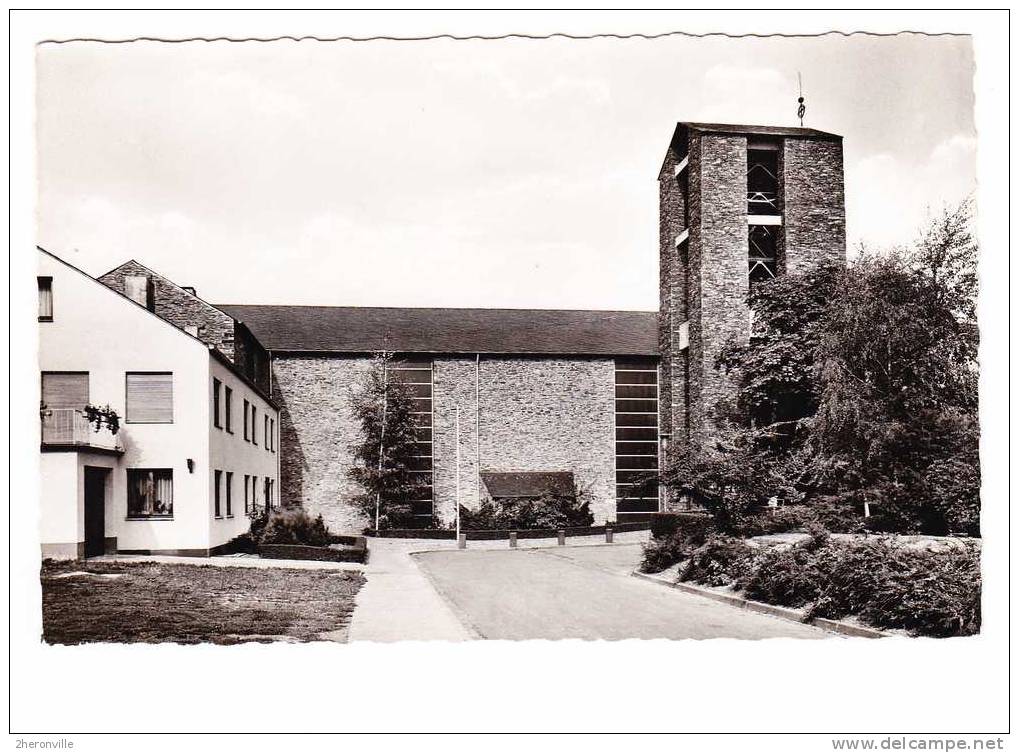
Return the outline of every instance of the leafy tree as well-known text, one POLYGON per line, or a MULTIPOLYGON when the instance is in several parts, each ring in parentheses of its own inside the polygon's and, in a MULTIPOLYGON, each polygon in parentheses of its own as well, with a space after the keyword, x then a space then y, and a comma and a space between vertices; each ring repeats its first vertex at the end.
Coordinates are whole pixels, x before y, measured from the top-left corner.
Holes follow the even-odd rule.
POLYGON ((912 249, 879 256, 866 253, 846 268, 823 267, 807 274, 787 275, 755 285, 748 299, 755 316, 750 342, 727 345, 716 364, 730 372, 737 387, 735 397, 714 407, 718 431, 708 445, 690 448, 666 473, 665 482, 702 500, 727 527, 773 496, 825 505, 827 515, 838 518, 837 507, 874 509, 873 527, 899 531, 978 533, 979 493, 976 286, 976 245, 969 230, 970 206, 966 203, 935 218, 912 249))
POLYGON ((372 364, 349 394, 349 405, 360 426, 359 437, 350 447, 355 463, 347 472, 347 477, 359 484, 363 491, 354 498, 355 503, 365 516, 372 520, 377 529, 408 525, 414 521, 411 502, 424 487, 412 471, 411 458, 419 453, 413 403, 405 386, 387 379, 388 368, 393 356, 384 352, 376 355, 372 364))
POLYGON ((811 440, 818 462, 820 485, 833 497, 875 504, 875 525, 886 529, 943 533, 960 530, 977 532, 979 479, 977 406, 976 246, 969 232, 969 209, 967 204, 941 214, 911 251, 880 256, 865 255, 850 267, 826 311, 823 334, 816 355, 823 395, 811 427, 811 440))

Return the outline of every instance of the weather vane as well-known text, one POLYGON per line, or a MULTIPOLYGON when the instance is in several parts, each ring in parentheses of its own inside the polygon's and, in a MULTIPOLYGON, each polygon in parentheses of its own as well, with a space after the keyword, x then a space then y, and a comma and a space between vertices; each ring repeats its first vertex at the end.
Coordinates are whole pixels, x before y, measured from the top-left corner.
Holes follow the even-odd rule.
POLYGON ((805 107, 802 89, 802 78, 800 72, 797 72, 799 88, 798 105, 797 114, 799 118, 801 128, 803 125, 803 119, 805 112, 805 107))

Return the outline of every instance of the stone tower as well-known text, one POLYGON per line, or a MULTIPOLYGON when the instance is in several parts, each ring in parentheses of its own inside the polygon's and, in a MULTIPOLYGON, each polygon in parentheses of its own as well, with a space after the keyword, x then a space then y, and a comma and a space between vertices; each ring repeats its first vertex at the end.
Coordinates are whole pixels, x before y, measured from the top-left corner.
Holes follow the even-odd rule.
POLYGON ((751 284, 788 272, 799 272, 823 261, 844 261, 846 254, 842 137, 813 129, 681 122, 675 129, 660 172, 660 421, 665 455, 687 443, 703 441, 711 436, 710 410, 730 389, 726 375, 715 367, 716 356, 730 338, 748 338, 750 317, 746 299, 751 284))

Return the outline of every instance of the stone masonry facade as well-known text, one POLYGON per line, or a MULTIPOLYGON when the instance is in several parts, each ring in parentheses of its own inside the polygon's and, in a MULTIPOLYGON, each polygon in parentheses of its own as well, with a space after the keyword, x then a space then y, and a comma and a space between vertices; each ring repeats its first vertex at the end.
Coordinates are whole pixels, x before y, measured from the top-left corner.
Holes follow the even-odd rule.
POLYGON ((371 523, 350 501, 361 489, 345 476, 353 461, 350 446, 357 438, 359 427, 346 398, 372 366, 370 357, 346 357, 275 357, 272 364, 273 397, 280 409, 280 500, 283 505, 303 505, 311 514, 320 514, 332 530, 339 532, 359 532, 371 523))
MULTIPOLYGON (((696 164, 691 164, 691 182, 696 171, 699 184, 695 201, 691 201, 690 275, 697 281, 697 290, 691 290, 690 321, 690 440, 702 444, 712 433, 711 413, 717 402, 732 393, 732 383, 724 372, 715 368, 715 360, 729 340, 742 341, 748 336, 749 313, 745 302, 749 291, 748 264, 748 228, 746 218, 746 185, 747 137, 704 134, 698 138, 696 164)), ((695 190, 691 185, 691 199, 695 190)))
POLYGON ((822 262, 844 263, 846 256, 846 229, 844 205, 843 158, 842 142, 838 140, 822 140, 785 139, 781 162, 783 203, 783 251, 780 258, 784 263, 784 272, 801 273, 822 262))
MULTIPOLYGON (((480 471, 570 471, 589 500, 597 523, 615 520, 614 391, 614 360, 605 358, 480 357, 436 356, 433 360, 433 466, 434 514, 443 525, 451 522, 455 514, 456 486, 456 408, 460 408, 460 501, 469 509, 479 504, 480 471)), ((358 425, 347 405, 347 395, 371 365, 370 357, 353 355, 322 357, 273 357, 273 397, 280 406, 280 493, 283 504, 300 504, 313 514, 321 514, 332 530, 357 532, 371 523, 350 502, 360 489, 345 477, 353 459, 348 447, 357 439, 358 425)))
POLYGON ((480 374, 481 413, 480 421, 481 471, 572 471, 577 486, 589 500, 597 524, 615 520, 615 485, 614 415, 615 369, 613 358, 482 358, 480 374))

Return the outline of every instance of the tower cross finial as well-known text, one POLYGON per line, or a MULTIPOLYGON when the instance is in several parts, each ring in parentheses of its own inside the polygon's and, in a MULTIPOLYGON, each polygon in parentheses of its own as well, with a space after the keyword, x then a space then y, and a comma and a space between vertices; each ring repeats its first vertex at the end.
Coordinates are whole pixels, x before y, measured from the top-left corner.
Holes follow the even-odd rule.
POLYGON ((800 126, 803 127, 803 119, 805 112, 805 107, 802 89, 802 80, 801 73, 797 71, 799 90, 797 115, 800 121, 800 126))

